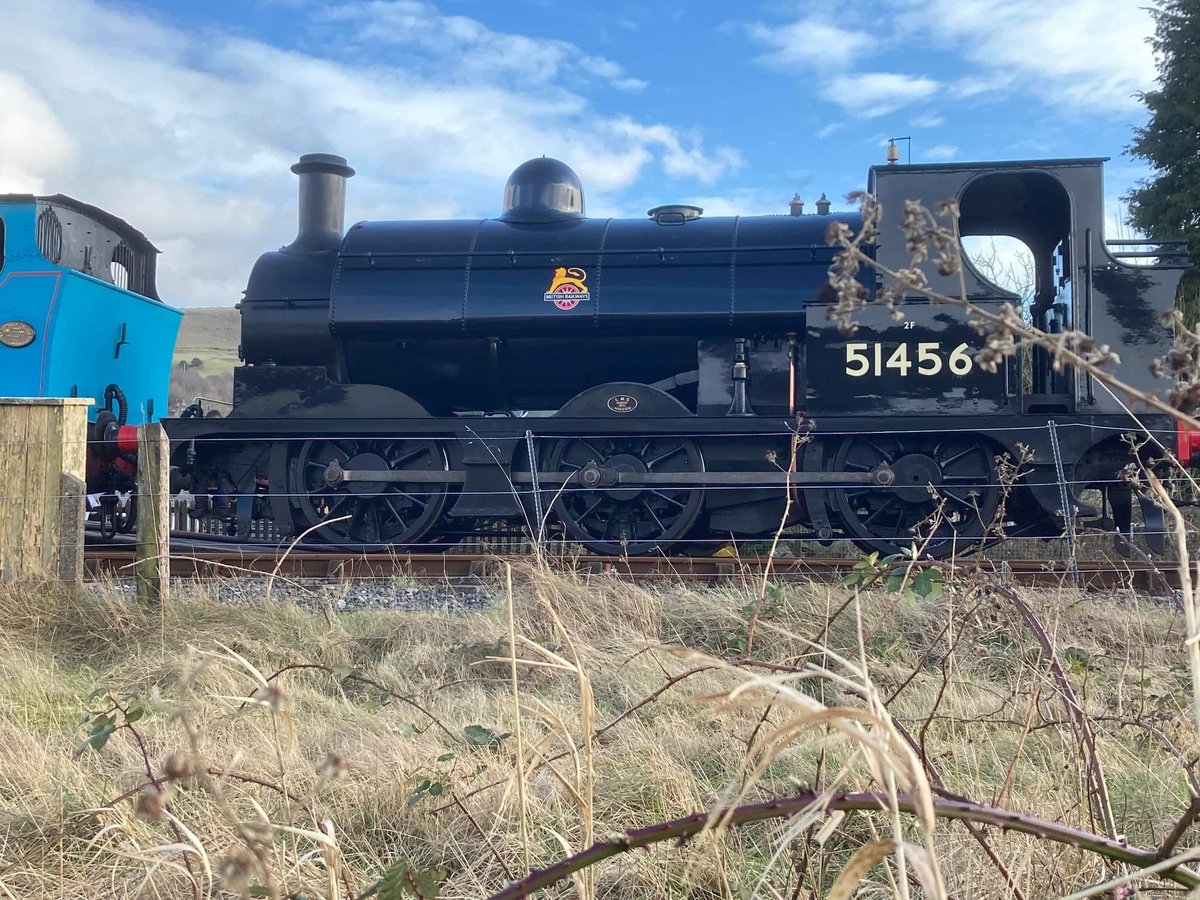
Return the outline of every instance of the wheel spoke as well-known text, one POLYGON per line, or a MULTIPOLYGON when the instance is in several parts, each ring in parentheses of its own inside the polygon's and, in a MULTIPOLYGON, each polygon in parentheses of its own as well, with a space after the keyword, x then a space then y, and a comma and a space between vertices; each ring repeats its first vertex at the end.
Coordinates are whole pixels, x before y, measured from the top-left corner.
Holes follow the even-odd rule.
POLYGON ((600 495, 583 513, 578 516, 578 520, 581 522, 585 521, 590 514, 595 511, 597 507, 601 505, 605 499, 604 495, 600 495))
POLYGON ((645 499, 643 499, 642 507, 647 511, 657 524, 661 533, 667 532, 667 526, 663 524, 663 523, 653 509, 651 504, 645 499))
POLYGON ((385 456, 390 468, 394 470, 405 468, 407 463, 423 455, 428 455, 432 453, 428 446, 422 445, 395 459, 389 459, 385 456))
POLYGON ((401 513, 391 498, 385 496, 384 502, 395 518, 400 525, 402 529, 407 530, 408 526, 406 521, 401 513))
POLYGON ((595 456, 595 461, 599 463, 606 459, 606 456, 594 447, 588 440, 579 437, 578 442, 589 449, 595 456))
POLYGON ((677 445, 672 449, 658 456, 646 463, 647 469, 652 469, 661 462, 671 458, 686 450, 682 445, 677 445))
POLYGON ((674 499, 658 490, 654 490, 650 493, 674 505, 680 509, 686 508, 686 504, 674 499))
POLYGON ((961 459, 967 456, 979 448, 973 446, 969 446, 948 459, 941 461, 940 465, 943 471, 948 468, 961 459))
POLYGON ((868 439, 863 442, 878 454, 884 462, 893 462, 893 457, 874 442, 868 439))
POLYGON ((428 499, 422 499, 417 496, 405 492, 397 487, 394 492, 397 496, 402 497, 412 502, 417 504, 423 508, 428 505, 428 499))
POLYGON ((875 518, 895 504, 899 500, 895 496, 891 496, 869 516, 863 520, 863 525, 869 525, 875 518))

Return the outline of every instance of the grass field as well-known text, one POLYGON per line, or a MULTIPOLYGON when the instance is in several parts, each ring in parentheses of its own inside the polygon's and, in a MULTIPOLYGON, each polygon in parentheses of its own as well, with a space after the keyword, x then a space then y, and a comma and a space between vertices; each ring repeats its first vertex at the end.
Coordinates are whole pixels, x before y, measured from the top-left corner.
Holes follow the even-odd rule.
MULTIPOLYGON (((953 795, 1155 848, 1184 811, 1196 787, 1182 613, 1135 597, 1021 592, 1037 622, 1021 615, 1009 589, 981 582, 949 584, 936 598, 805 584, 641 587, 605 577, 579 580, 523 567, 510 590, 498 580, 483 612, 337 613, 337 588, 316 590, 307 608, 277 603, 218 605, 205 585, 183 585, 163 610, 138 608, 111 586, 76 594, 53 586, 3 586, 0 605, 0 896, 14 898, 360 897, 388 871, 381 900, 431 895, 402 892, 403 874, 441 881, 441 898, 486 898, 523 873, 629 829, 728 804, 760 802, 806 789, 922 795, 953 795), (1072 719, 1067 690, 1073 691, 1091 738, 1072 719), (1038 628, 1063 670, 1056 678, 1038 628)), ((839 887, 862 879, 857 897, 1043 898, 1067 894, 1133 871, 1076 847, 990 826, 974 837, 961 822, 939 820, 930 832, 902 812, 825 813, 819 801, 809 812, 620 854, 537 897, 716 898, 851 897, 839 887), (906 840, 904 876, 890 840, 906 840)), ((1176 897, 1141 880, 1141 897, 1176 897)))
POLYGON ((199 358, 202 362, 204 375, 230 371, 238 364, 237 349, 240 339, 240 313, 232 307, 214 307, 210 308, 190 308, 185 311, 174 353, 174 363, 189 362, 199 358))

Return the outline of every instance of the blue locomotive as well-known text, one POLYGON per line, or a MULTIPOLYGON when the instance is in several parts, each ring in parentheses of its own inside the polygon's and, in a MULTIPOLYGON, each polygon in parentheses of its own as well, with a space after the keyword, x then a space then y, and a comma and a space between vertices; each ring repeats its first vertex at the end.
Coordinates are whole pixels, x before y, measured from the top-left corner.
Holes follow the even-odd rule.
POLYGON ((132 489, 136 472, 136 426, 166 415, 171 361, 182 312, 164 303, 157 295, 155 280, 157 250, 141 232, 108 212, 63 195, 43 196, 0 194, 0 393, 14 397, 88 397, 95 401, 89 411, 88 490, 95 494, 132 489))

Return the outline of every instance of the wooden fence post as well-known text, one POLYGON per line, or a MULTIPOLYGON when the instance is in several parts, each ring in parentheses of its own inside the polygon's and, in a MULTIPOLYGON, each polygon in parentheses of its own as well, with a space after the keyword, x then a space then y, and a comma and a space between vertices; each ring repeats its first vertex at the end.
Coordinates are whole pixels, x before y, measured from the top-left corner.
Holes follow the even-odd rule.
POLYGON ((168 600, 169 577, 169 530, 170 526, 169 441, 161 423, 138 425, 138 457, 137 538, 135 562, 137 599, 150 604, 163 604, 168 600))
POLYGON ((93 402, 86 398, 0 398, 0 492, 4 497, 4 512, 0 519, 0 581, 28 578, 57 578, 72 584, 83 579, 83 539, 85 511, 85 475, 87 432, 87 407, 93 402))

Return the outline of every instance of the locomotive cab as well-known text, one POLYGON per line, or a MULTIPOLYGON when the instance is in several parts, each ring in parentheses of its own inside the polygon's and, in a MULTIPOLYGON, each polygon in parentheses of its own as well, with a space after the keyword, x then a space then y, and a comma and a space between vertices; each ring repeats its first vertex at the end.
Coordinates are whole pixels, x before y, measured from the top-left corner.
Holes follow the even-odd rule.
MULTIPOLYGON (((963 254, 966 296, 975 304, 996 310, 1005 302, 1023 309, 1031 324, 1051 334, 1077 329, 1091 336, 1097 344, 1120 348, 1121 375, 1132 387, 1153 392, 1163 386, 1149 373, 1154 360, 1165 355, 1173 337, 1161 317, 1172 308, 1181 265, 1179 258, 1126 249, 1146 242, 1104 240, 1103 158, 1017 162, 873 167, 869 187, 883 205, 885 218, 877 248, 879 262, 892 269, 911 265, 899 227, 905 200, 918 200, 931 209, 950 197, 959 201, 961 237, 1011 237, 1023 242, 1033 257, 1033 285, 1025 298, 992 282, 963 254)), ((1125 412, 1122 402, 1094 384, 1093 378, 1069 368, 1057 372, 1048 353, 1040 348, 1025 347, 979 390, 977 409, 989 403, 1031 415, 1125 412)), ((945 275, 929 270, 930 288, 940 293, 959 297, 962 291, 957 274, 945 275)), ((905 297, 905 311, 919 322, 930 317, 924 297, 905 297)))

